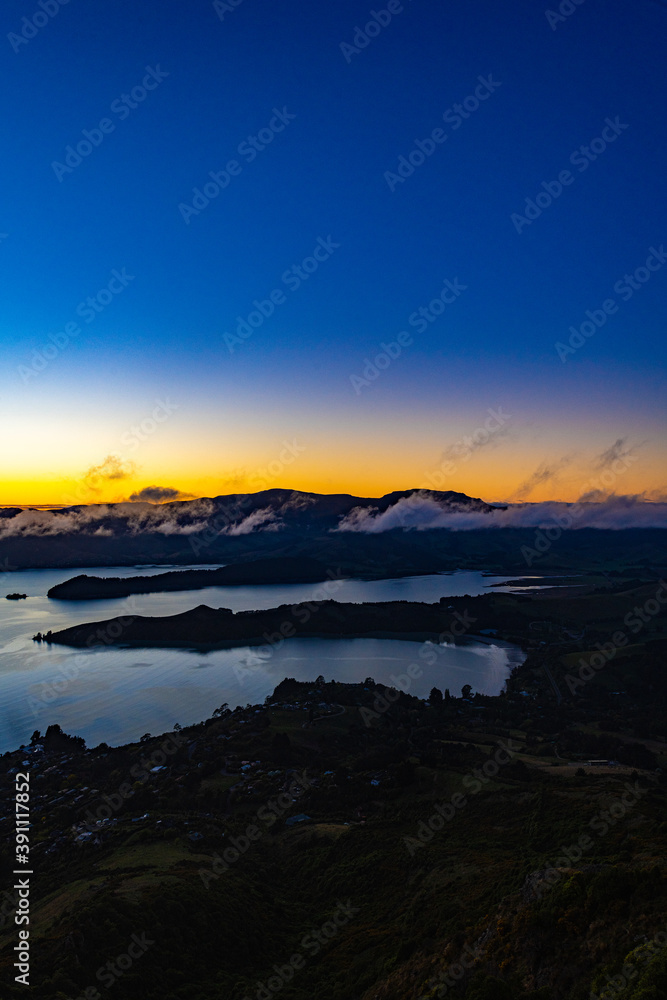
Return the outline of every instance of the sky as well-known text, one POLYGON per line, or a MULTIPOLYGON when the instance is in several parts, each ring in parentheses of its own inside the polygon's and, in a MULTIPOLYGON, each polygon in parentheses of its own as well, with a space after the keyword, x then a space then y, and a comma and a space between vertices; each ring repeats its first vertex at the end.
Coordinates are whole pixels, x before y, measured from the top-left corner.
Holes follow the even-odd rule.
POLYGON ((371 496, 414 487, 452 489, 493 501, 573 500, 595 491, 665 497, 665 322, 667 318, 667 202, 664 197, 667 5, 654 0, 567 0, 548 9, 538 2, 400 0, 272 3, 268 0, 166 2, 5 0, 0 37, 0 80, 7 95, 2 159, 0 365, 0 504, 55 504, 210 496, 276 487, 371 496))

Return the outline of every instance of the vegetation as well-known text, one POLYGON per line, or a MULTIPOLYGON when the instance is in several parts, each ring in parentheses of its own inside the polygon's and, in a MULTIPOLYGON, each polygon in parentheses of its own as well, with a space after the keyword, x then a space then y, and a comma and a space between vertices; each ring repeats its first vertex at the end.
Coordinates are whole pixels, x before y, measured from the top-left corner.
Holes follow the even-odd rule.
MULTIPOLYGON (((268 1000, 416 1000, 450 995, 465 1000, 586 1000, 590 997, 655 1000, 667 998, 667 751, 666 606, 655 598, 659 584, 644 577, 589 592, 451 600, 505 637, 523 642, 527 655, 498 698, 433 689, 426 701, 376 684, 371 676, 360 684, 284 679, 263 706, 221 707, 204 723, 121 747, 87 749, 55 727, 33 734, 31 746, 0 758, 0 782, 7 797, 29 751, 33 776, 32 996, 46 1000, 113 995, 120 1000, 268 1000)), ((10 907, 1 908, 0 957, 4 982, 10 982, 16 933, 10 907)), ((12 858, 7 845, 1 856, 5 884, 11 885, 12 858)), ((19 998, 25 989, 18 985, 4 995, 19 998)))

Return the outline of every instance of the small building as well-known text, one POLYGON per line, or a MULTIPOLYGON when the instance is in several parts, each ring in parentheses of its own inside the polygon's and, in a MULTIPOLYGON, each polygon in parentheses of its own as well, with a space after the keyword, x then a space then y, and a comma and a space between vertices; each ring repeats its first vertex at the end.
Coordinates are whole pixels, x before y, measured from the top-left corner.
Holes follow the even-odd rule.
POLYGON ((289 818, 285 821, 285 825, 289 827, 293 826, 300 823, 312 820, 308 815, 301 813, 289 818))

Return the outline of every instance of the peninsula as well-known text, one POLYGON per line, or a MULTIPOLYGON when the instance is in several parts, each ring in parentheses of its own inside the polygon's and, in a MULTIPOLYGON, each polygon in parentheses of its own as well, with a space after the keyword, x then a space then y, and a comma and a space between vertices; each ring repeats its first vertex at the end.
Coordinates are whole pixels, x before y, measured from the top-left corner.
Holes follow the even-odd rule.
POLYGON ((121 578, 96 577, 82 574, 56 585, 47 591, 48 598, 63 600, 89 600, 125 597, 135 594, 196 590, 211 587, 267 584, 271 585, 322 582, 332 575, 321 562, 305 556, 297 557, 267 558, 211 569, 176 570, 150 576, 136 576, 121 578))

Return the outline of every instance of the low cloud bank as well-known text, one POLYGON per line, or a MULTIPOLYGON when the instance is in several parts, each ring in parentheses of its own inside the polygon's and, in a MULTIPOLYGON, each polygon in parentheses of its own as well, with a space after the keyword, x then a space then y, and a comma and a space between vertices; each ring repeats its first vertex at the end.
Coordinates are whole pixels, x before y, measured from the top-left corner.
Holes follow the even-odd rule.
POLYGON ((13 517, 0 520, 0 539, 12 537, 40 537, 60 535, 93 534, 110 537, 119 534, 136 534, 152 532, 167 534, 189 534, 206 529, 208 517, 214 513, 214 505, 208 500, 191 501, 187 506, 156 505, 146 502, 127 502, 112 504, 97 504, 52 511, 31 509, 22 511, 13 517))
POLYGON ((268 508, 255 511, 239 523, 230 526, 224 529, 222 533, 233 536, 244 535, 258 530, 271 531, 279 530, 283 525, 276 516, 275 512, 268 508))
MULTIPOLYGON (((91 534, 101 538, 152 533, 187 536, 210 530, 211 524, 215 524, 217 532, 222 535, 239 536, 258 531, 278 531, 284 526, 277 512, 267 507, 247 514, 239 509, 227 511, 224 525, 220 527, 220 508, 208 498, 178 504, 137 501, 108 504, 99 504, 55 510, 27 509, 11 517, 0 518, 0 541, 12 537, 40 537, 91 534)), ((162 500, 165 488, 156 488, 160 491, 162 500)))
MULTIPOLYGON (((101 537, 121 537, 126 535, 153 534, 190 536, 202 532, 238 536, 259 532, 277 532, 288 525, 298 530, 302 523, 300 516, 313 504, 312 498, 289 495, 248 513, 246 497, 229 497, 225 508, 211 498, 159 504, 140 501, 80 506, 56 510, 29 509, 0 516, 0 541, 7 538, 90 535, 101 537)), ((662 496, 652 502, 645 496, 604 496, 597 492, 587 493, 575 504, 557 502, 519 503, 487 511, 466 508, 465 504, 444 502, 425 491, 402 498, 383 512, 374 507, 356 507, 341 519, 334 531, 375 534, 395 529, 414 530, 445 529, 460 531, 490 528, 539 528, 558 524, 562 527, 611 529, 646 528, 667 528, 667 503, 662 496)))
POLYGON ((594 528, 618 530, 629 528, 667 528, 667 503, 648 503, 643 496, 611 496, 594 503, 584 499, 574 504, 553 501, 541 503, 516 504, 489 512, 450 510, 431 498, 415 494, 401 500, 382 514, 375 509, 354 508, 339 524, 337 531, 379 533, 398 528, 421 530, 441 528, 452 530, 471 530, 483 528, 526 528, 549 527, 566 518, 570 519, 572 528, 594 528))

